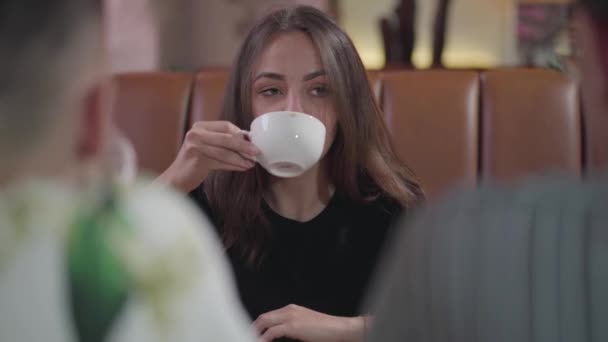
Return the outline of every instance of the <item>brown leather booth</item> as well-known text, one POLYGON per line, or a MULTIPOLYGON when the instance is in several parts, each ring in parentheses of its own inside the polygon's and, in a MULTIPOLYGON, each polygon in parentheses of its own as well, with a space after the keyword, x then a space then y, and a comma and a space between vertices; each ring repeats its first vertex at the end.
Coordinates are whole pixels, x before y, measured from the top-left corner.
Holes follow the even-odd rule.
MULTIPOLYGON (((581 114, 578 87, 576 83, 560 73, 547 70, 511 69, 483 71, 394 71, 369 73, 370 83, 383 111, 396 152, 417 174, 431 199, 460 184, 471 186, 484 177, 500 181, 512 181, 536 173, 559 171, 580 175, 591 169, 603 166, 601 161, 608 158, 600 153, 608 150, 596 148, 591 159, 585 146, 608 146, 608 136, 589 129, 581 114)), ((227 70, 202 71, 194 76, 159 73, 122 75, 116 77, 120 85, 115 111, 118 123, 134 143, 142 168, 160 172, 169 165, 188 127, 195 121, 217 119, 220 113, 223 94, 228 81, 227 70)))
POLYGON ((426 192, 431 196, 460 183, 474 184, 478 176, 479 126, 479 75, 475 72, 459 72, 429 71, 427 72, 395 72, 383 75, 382 106, 394 146, 400 158, 413 169, 424 186, 426 192))
POLYGON ((483 92, 482 101, 482 169, 485 176, 500 179, 516 179, 531 173, 538 173, 552 169, 579 175, 582 169, 582 136, 579 98, 576 84, 560 73, 541 70, 521 70, 516 72, 505 70, 488 72, 482 75, 483 92))
POLYGON ((177 73, 128 73, 115 76, 114 81, 116 89, 113 107, 113 117, 119 129, 129 138, 137 153, 138 165, 142 171, 157 174, 165 170, 175 158, 181 145, 188 116, 188 109, 191 91, 192 75, 177 73))
POLYGON ((198 74, 193 87, 192 108, 190 119, 190 127, 195 121, 208 120, 215 120, 219 119, 221 112, 223 97, 226 88, 229 81, 229 74, 227 70, 212 70, 214 71, 203 72, 198 74))

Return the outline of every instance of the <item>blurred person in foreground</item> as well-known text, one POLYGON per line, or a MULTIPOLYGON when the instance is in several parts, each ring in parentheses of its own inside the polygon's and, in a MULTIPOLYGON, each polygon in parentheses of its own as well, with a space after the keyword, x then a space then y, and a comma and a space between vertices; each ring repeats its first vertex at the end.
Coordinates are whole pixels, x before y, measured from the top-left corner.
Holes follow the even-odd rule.
POLYGON ((111 165, 119 165, 125 161, 111 159, 110 153, 134 157, 128 152, 115 147, 126 144, 110 140, 110 121, 106 107, 109 91, 102 44, 102 0, 0 0, 0 167, 0 341, 32 341, 66 342, 73 341, 253 341, 245 315, 241 310, 219 245, 209 225, 185 199, 162 187, 137 183, 127 186, 130 171, 119 173, 116 182, 111 175, 111 165))
MULTIPOLYGON (((370 300, 375 319, 370 341, 404 341, 413 342, 454 341, 518 341, 565 341, 608 341, 608 179, 582 181, 563 179, 538 178, 523 186, 513 189, 485 187, 476 192, 454 195, 438 206, 421 211, 417 218, 407 224, 393 245, 370 300)), ((577 9, 578 43, 582 47, 581 65, 585 103, 608 113, 608 2, 604 0, 581 0, 577 9)))

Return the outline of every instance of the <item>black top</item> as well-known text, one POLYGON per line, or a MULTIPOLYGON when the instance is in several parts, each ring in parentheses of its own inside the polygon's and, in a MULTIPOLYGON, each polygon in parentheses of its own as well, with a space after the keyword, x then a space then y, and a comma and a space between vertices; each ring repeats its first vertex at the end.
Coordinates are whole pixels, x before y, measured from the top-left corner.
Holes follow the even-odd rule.
MULTIPOLYGON (((294 304, 326 314, 340 316, 356 316, 360 314, 359 308, 379 254, 392 222, 403 208, 394 201, 385 199, 379 199, 369 204, 353 203, 335 194, 324 210, 315 218, 307 222, 298 222, 281 216, 264 204, 264 209, 270 224, 272 237, 270 248, 261 265, 251 266, 236 252, 228 251, 242 302, 253 320, 263 313, 278 309, 290 304, 294 304)), ((204 192, 199 188, 190 195, 213 221, 215 215, 211 213, 204 192)))

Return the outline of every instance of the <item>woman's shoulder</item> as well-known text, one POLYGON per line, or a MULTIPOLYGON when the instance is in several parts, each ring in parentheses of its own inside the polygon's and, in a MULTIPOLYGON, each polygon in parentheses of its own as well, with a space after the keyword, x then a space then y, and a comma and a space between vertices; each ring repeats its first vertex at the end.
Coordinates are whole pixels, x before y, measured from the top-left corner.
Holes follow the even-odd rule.
POLYGON ((381 238, 393 230, 396 221, 406 213, 406 209, 396 200, 389 196, 383 195, 363 200, 347 200, 342 197, 338 200, 340 208, 340 212, 344 219, 351 223, 353 227, 357 228, 356 230, 368 236, 370 234, 377 235, 381 238))

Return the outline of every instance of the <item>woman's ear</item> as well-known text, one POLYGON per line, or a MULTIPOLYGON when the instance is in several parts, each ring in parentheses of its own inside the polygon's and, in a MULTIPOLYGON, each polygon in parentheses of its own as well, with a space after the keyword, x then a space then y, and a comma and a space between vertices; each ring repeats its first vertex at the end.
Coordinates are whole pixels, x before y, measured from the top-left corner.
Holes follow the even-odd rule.
POLYGON ((113 91, 112 86, 109 81, 100 81, 86 92, 82 100, 80 112, 80 131, 77 143, 77 149, 76 154, 79 161, 86 161, 100 157, 103 152, 106 138, 108 133, 110 109, 110 105, 113 91))

